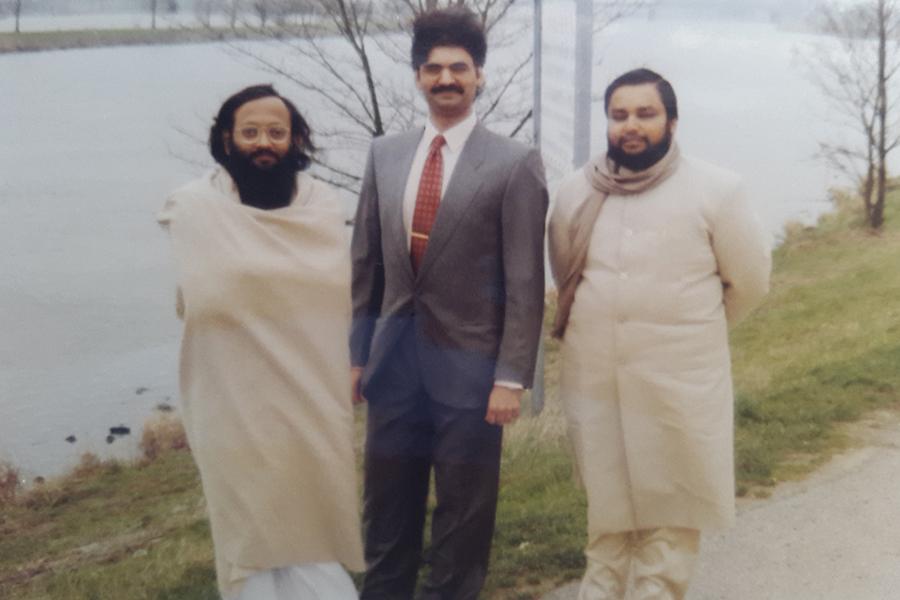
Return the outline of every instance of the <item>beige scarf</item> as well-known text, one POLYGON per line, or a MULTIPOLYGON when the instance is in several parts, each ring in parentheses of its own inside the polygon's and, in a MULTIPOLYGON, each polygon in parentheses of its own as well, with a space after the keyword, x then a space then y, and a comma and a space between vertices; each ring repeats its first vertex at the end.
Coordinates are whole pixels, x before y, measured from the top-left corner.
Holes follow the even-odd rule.
POLYGON ((679 163, 680 153, 677 144, 673 142, 668 152, 654 165, 643 171, 633 172, 617 165, 604 155, 596 157, 585 165, 583 172, 594 188, 588 197, 576 210, 569 225, 570 252, 567 257, 559 290, 558 307, 554 324, 551 332, 554 337, 561 338, 565 331, 577 287, 581 280, 586 263, 588 250, 594 226, 604 202, 609 195, 632 195, 641 193, 658 185, 674 173, 679 163))

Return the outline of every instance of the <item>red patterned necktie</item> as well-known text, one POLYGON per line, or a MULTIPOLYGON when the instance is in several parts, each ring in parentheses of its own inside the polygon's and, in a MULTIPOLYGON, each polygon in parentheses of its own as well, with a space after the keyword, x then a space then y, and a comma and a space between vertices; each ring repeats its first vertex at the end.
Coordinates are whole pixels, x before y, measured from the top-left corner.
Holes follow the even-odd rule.
POLYGON ((441 149, 445 142, 443 135, 438 135, 432 140, 419 183, 412 223, 410 252, 414 272, 418 272, 428 241, 441 199, 443 163, 441 149))

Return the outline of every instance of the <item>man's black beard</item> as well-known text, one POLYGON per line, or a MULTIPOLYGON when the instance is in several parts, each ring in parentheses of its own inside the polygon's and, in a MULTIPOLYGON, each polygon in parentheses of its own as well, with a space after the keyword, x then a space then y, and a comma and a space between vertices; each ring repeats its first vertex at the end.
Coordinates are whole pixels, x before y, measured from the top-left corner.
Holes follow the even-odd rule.
POLYGON ((293 146, 290 151, 269 169, 261 169, 252 160, 262 154, 275 155, 268 151, 257 151, 247 155, 234 148, 224 166, 235 182, 243 204, 266 210, 285 207, 291 203, 296 188, 296 175, 299 170, 297 158, 297 149, 293 146))
POLYGON ((656 144, 649 144, 645 150, 637 154, 629 154, 623 151, 620 147, 615 145, 609 140, 607 156, 616 164, 632 171, 642 171, 651 167, 664 157, 671 145, 672 141, 672 135, 670 130, 667 130, 663 138, 656 144))

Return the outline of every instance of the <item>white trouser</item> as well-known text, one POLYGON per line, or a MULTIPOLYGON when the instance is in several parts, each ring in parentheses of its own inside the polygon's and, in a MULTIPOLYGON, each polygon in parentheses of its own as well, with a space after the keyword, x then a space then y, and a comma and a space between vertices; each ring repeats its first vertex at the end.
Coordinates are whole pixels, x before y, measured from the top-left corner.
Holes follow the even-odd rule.
POLYGON ((226 600, 358 600, 358 595, 352 580, 340 564, 333 562, 331 563, 310 563, 279 568, 255 573, 246 580, 239 594, 226 600))
POLYGON ((653 529, 603 534, 590 541, 586 549, 587 565, 579 592, 578 600, 623 600, 628 597, 634 600, 680 600, 684 598, 699 552, 700 532, 694 529, 668 527, 653 529), (631 584, 631 595, 626 596, 630 576, 631 584))

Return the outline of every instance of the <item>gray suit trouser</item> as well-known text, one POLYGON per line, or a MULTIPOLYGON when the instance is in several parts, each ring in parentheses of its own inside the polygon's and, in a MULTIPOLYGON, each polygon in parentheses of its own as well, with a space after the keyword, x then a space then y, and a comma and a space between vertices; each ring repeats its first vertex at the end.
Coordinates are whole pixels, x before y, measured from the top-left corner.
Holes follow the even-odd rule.
POLYGON ((418 570, 422 561, 423 539, 430 475, 434 471, 436 503, 432 518, 430 547, 424 558, 429 569, 418 598, 430 600, 476 600, 485 580, 494 526, 498 490, 502 429, 484 421, 486 409, 463 409, 446 406, 431 399, 420 382, 413 341, 408 334, 392 351, 389 363, 383 366, 378 380, 365 390, 368 403, 364 504, 365 549, 367 568, 360 600, 408 600, 414 597, 418 570))

